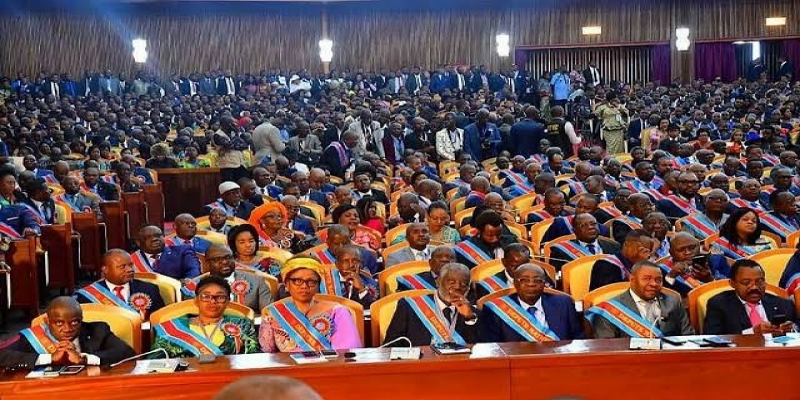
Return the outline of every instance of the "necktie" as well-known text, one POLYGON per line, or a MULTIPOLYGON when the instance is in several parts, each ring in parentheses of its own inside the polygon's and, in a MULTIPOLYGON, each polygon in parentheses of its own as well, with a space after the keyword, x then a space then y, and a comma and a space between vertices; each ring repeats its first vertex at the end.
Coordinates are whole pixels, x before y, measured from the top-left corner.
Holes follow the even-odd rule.
POLYGON ((419 251, 417 255, 417 260, 420 261, 426 261, 429 259, 428 255, 426 251, 419 251))
POLYGON ((160 258, 160 254, 156 254, 152 256, 152 263, 151 268, 153 271, 157 271, 158 269, 159 262, 160 258))
POLYGON ((587 248, 592 256, 593 255, 597 254, 596 250, 596 246, 593 244, 589 244, 588 243, 587 248))
POLYGON ((343 293, 346 298, 349 298, 350 296, 350 292, 352 285, 352 283, 348 281, 344 281, 346 282, 343 282, 343 293))
POLYGON ((645 184, 646 189, 652 189, 653 187, 652 188, 652 183, 648 182, 646 183, 645 184))
POLYGON ((118 286, 114 288, 114 292, 115 294, 120 300, 125 301, 125 300, 124 296, 122 292, 124 288, 125 287, 119 286, 118 286))
POLYGON ((537 309, 535 306, 531 306, 527 308, 528 315, 529 314, 535 319, 536 319, 536 315, 537 309))
POLYGON ((650 300, 652 301, 645 301, 645 307, 646 313, 645 317, 650 323, 655 322, 658 317, 656 314, 655 304, 655 300, 650 300))
POLYGON ((746 303, 746 306, 748 310, 748 316, 752 327, 754 327, 761 324, 762 320, 760 315, 758 311, 758 304, 746 303))
POLYGON ((446 307, 443 311, 443 314, 449 324, 452 324, 452 319, 453 315, 452 314, 452 310, 450 307, 446 307))

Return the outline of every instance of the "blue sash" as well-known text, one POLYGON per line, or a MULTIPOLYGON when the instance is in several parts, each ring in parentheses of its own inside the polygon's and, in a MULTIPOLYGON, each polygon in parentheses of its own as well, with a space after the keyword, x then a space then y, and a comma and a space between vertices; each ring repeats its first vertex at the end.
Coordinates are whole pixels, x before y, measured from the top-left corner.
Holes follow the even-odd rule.
POLYGON ((82 295, 93 303, 111 305, 128 309, 137 313, 140 311, 118 297, 105 286, 102 282, 98 281, 76 291, 76 294, 80 294, 82 295))
POLYGON ((456 245, 454 249, 457 253, 462 255, 465 258, 472 264, 477 265, 490 260, 494 259, 494 257, 490 256, 475 244, 468 240, 464 240, 456 245))
POLYGON ((302 351, 319 351, 333 348, 329 340, 314 327, 310 326, 311 324, 307 317, 300 312, 294 303, 287 301, 288 302, 274 303, 267 307, 267 311, 273 318, 286 332, 302 351))
MULTIPOLYGON (((430 333, 431 333, 434 343, 454 342, 462 345, 466 345, 465 340, 453 329, 452 333, 449 330, 449 324, 439 310, 437 305, 432 296, 426 295, 427 296, 409 297, 404 299, 430 333)), ((452 318, 457 318, 457 315, 453 315, 452 318)))
POLYGON ((218 346, 205 337, 200 335, 193 331, 184 322, 181 318, 176 318, 156 325, 154 329, 157 336, 162 338, 190 352, 196 356, 207 354, 213 354, 217 356, 221 356, 225 354, 220 350, 218 346))
POLYGON ((484 306, 490 309, 504 322, 521 336, 531 342, 558 341, 559 337, 551 330, 542 324, 533 316, 528 313, 517 301, 513 301, 509 296, 502 296, 485 303, 484 306))
POLYGON ((500 279, 493 275, 477 283, 486 290, 490 294, 510 287, 509 283, 500 279))
POLYGON ((408 275, 404 276, 397 277, 398 286, 402 284, 410 290, 435 290, 436 288, 423 279, 416 275, 408 275))
POLYGON ((58 341, 52 334, 46 324, 39 324, 41 325, 32 326, 19 332, 20 335, 26 338, 26 339, 37 353, 38 354, 51 354, 55 352, 58 341))
POLYGON ((589 321, 593 321, 597 316, 601 316, 631 337, 637 337, 646 338, 650 336, 651 326, 653 337, 662 337, 663 333, 636 312, 630 309, 617 300, 611 299, 595 306, 586 311, 586 316, 589 321))

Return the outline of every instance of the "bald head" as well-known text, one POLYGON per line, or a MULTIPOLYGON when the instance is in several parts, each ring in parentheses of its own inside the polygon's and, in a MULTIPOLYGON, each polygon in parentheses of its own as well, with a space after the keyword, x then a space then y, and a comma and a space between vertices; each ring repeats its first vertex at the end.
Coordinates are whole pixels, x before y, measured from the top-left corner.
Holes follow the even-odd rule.
POLYGON ((322 397, 301 381, 292 378, 281 376, 255 376, 241 379, 223 388, 213 400, 322 400, 322 397))
POLYGON ((483 193, 488 193, 490 188, 489 180, 484 177, 480 176, 476 176, 472 181, 470 185, 471 190, 483 193))
POLYGON ((528 272, 532 273, 542 279, 544 279, 546 275, 544 269, 537 265, 529 263, 526 263, 519 266, 514 272, 514 279, 521 277, 523 273, 528 272))

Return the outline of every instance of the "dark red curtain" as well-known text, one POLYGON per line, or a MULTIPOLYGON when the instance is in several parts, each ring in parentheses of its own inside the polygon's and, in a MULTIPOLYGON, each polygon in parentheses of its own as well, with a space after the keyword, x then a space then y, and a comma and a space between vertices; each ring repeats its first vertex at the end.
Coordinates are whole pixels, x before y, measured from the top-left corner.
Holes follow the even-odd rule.
POLYGON ((794 76, 797 80, 800 76, 800 39, 788 39, 782 41, 782 52, 786 59, 794 65, 794 76))
POLYGON ((735 45, 731 43, 717 42, 719 43, 694 43, 695 51, 694 69, 696 79, 703 79, 707 81, 713 80, 718 77, 727 82, 734 80, 738 76, 735 45))
POLYGON ((651 80, 660 82, 661 85, 666 85, 670 84, 672 80, 671 69, 671 52, 669 43, 662 45, 656 45, 651 47, 651 80))

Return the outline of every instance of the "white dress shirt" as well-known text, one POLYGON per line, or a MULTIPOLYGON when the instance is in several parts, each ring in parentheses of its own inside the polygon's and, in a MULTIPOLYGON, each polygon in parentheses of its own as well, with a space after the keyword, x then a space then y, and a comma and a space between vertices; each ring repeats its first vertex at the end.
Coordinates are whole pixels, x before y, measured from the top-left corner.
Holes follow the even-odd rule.
POLYGON ((537 300, 535 304, 532 305, 524 302, 520 297, 519 302, 522 308, 527 311, 531 307, 535 307, 535 317, 538 322, 545 327, 550 327, 546 319, 546 316, 543 309, 541 295, 537 300))
MULTIPOLYGON (((630 294, 637 306, 640 315, 646 320, 648 315, 647 311, 649 302, 645 300, 640 298, 636 293, 629 289, 630 294)), ((655 298, 652 302, 652 315, 655 319, 661 317, 661 311, 660 304, 655 298)))
MULTIPOLYGON (((75 338, 72 342, 75 348, 75 351, 81 355, 82 357, 86 357, 86 365, 95 366, 100 366, 100 360, 98 356, 86 353, 82 353, 80 347, 79 338, 75 338)), ((52 354, 39 354, 35 362, 35 366, 41 366, 48 365, 52 364, 52 354)))
MULTIPOLYGON (((446 304, 442 301, 438 294, 434 295, 438 309, 442 312, 442 315, 444 315, 444 309, 451 308, 451 314, 452 318, 457 318, 459 314, 455 306, 446 304)), ((476 317, 471 320, 465 320, 465 324, 471 326, 477 323, 478 319, 476 313, 476 317)), ((453 323, 454 327, 457 324, 453 323)))
POLYGON ((122 287, 121 293, 125 301, 129 300, 131 294, 130 289, 130 284, 128 283, 125 284, 120 286, 121 285, 116 285, 106 280, 106 283, 109 288, 110 291, 115 295, 117 295, 115 291, 117 287, 122 287))
POLYGON ((430 259, 430 255, 428 249, 419 250, 411 248, 410 249, 413 254, 416 261, 426 261, 430 259))
POLYGON ((595 246, 594 247, 594 255, 601 254, 603 254, 602 248, 600 247, 599 242, 598 240, 593 241, 595 242, 590 243, 579 241, 577 242, 581 245, 589 249, 589 245, 595 246))

